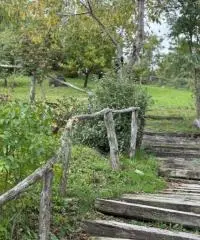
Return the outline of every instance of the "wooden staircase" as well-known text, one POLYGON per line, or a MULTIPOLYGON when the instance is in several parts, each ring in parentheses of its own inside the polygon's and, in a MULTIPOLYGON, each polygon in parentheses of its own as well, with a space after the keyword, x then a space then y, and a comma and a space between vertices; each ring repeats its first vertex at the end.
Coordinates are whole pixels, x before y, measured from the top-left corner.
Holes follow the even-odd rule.
POLYGON ((85 231, 94 237, 91 239, 100 240, 124 239, 147 240, 200 240, 200 156, 200 136, 183 134, 167 134, 147 132, 144 136, 143 142, 143 146, 146 151, 155 155, 159 163, 159 173, 163 176, 168 177, 169 181, 168 188, 161 192, 154 194, 125 194, 118 200, 97 199, 95 205, 96 210, 105 214, 117 217, 117 221, 100 220, 92 221, 86 221, 84 224, 85 231), (179 225, 189 229, 194 230, 194 233, 188 233, 181 231, 172 231, 151 227, 141 226, 140 222, 159 223, 164 223, 170 225, 179 225), (124 219, 126 221, 137 220, 140 225, 125 223, 121 220, 124 219))

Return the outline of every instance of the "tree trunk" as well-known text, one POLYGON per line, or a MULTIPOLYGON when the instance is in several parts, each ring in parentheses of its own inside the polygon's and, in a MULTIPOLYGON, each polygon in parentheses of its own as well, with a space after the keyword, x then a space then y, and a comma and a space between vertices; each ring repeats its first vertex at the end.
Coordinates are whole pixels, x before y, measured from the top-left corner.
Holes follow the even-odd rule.
POLYGON ((34 103, 35 102, 36 88, 36 78, 35 74, 32 74, 31 79, 30 95, 30 103, 34 103))
POLYGON ((196 111, 198 121, 200 118, 200 68, 196 67, 195 70, 195 80, 194 78, 195 82, 195 89, 196 105, 196 111))
POLYGON ((89 76, 89 72, 86 72, 85 75, 84 88, 87 88, 89 76))
POLYGON ((137 30, 135 39, 133 40, 132 53, 130 58, 129 65, 130 71, 131 71, 134 64, 138 62, 143 48, 144 40, 144 22, 145 4, 145 0, 137 0, 137 30))

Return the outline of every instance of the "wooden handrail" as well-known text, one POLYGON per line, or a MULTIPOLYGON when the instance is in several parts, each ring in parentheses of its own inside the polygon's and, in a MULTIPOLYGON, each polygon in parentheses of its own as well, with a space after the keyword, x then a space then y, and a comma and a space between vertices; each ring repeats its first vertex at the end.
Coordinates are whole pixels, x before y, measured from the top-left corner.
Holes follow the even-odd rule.
POLYGON ((57 154, 46 162, 43 166, 37 169, 31 174, 11 189, 6 192, 0 196, 0 206, 13 199, 15 199, 21 194, 26 191, 26 189, 40 180, 43 179, 43 188, 41 194, 40 208, 39 227, 39 240, 49 240, 51 207, 50 206, 52 186, 53 172, 53 168, 54 164, 61 160, 63 167, 63 172, 60 187, 62 196, 66 194, 66 189, 68 173, 69 163, 71 159, 71 153, 72 143, 71 138, 73 125, 80 121, 88 120, 103 116, 107 131, 107 133, 110 149, 110 159, 111 165, 114 170, 118 170, 120 167, 119 158, 118 151, 119 153, 117 139, 115 131, 115 125, 113 117, 113 114, 120 114, 125 113, 132 112, 131 121, 131 129, 130 152, 130 158, 134 157, 135 153, 136 140, 137 136, 137 116, 136 112, 141 108, 135 107, 129 107, 131 108, 119 109, 115 110, 115 109, 106 108, 98 112, 90 114, 86 114, 74 116, 68 120, 63 133, 61 137, 61 145, 59 149, 57 154))

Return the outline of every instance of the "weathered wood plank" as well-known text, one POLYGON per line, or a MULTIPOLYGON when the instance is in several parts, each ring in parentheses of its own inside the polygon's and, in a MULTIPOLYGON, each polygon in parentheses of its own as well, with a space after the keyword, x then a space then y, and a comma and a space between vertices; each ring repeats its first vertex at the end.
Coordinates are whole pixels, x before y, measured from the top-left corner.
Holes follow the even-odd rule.
POLYGON ((111 237, 127 239, 142 240, 200 240, 200 235, 191 234, 187 233, 179 232, 174 232, 150 227, 140 226, 123 223, 112 221, 107 221, 100 220, 96 221, 86 221, 84 225, 84 228, 89 234, 99 236, 97 235, 104 237, 111 237))
POLYGON ((184 178, 189 179, 200 180, 200 171, 194 171, 186 169, 177 169, 169 168, 159 167, 159 172, 161 176, 164 176, 178 178, 184 178))
POLYGON ((122 196, 122 200, 132 203, 141 204, 149 206, 155 206, 161 208, 173 209, 178 211, 193 212, 199 214, 200 214, 200 203, 192 201, 193 200, 187 200, 185 201, 181 199, 172 199, 161 197, 160 198, 156 197, 155 198, 153 194, 146 195, 148 194, 143 195, 129 194, 125 194, 122 196))
POLYGON ((137 132, 138 131, 137 120, 136 111, 134 111, 132 112, 131 123, 131 133, 130 148, 130 155, 129 153, 130 158, 133 158, 135 156, 136 148, 137 132))
POLYGON ((199 158, 200 156, 200 151, 198 150, 184 149, 180 149, 176 148, 176 149, 171 148, 157 147, 145 146, 144 148, 147 152, 152 153, 153 153, 157 156, 162 157, 176 157, 193 158, 199 158))
POLYGON ((43 180, 44 178, 43 188, 41 194, 40 208, 39 225, 39 239, 42 240, 49 240, 50 238, 50 228, 51 210, 51 201, 52 185, 53 175, 53 171, 51 170, 52 171, 47 171, 44 175, 43 180))
POLYGON ((123 217, 146 220, 152 220, 170 223, 180 224, 184 226, 199 228, 200 228, 200 214, 191 213, 173 210, 169 209, 165 209, 156 207, 143 205, 139 204, 128 203, 119 201, 111 200, 106 200, 98 199, 95 204, 96 209, 101 212, 118 216, 123 217))
POLYGON ((119 157, 119 152, 117 139, 115 131, 115 124, 113 119, 113 115, 111 111, 110 111, 104 114, 104 121, 106 126, 108 139, 110 148, 110 158, 112 169, 117 170, 120 168, 119 157))

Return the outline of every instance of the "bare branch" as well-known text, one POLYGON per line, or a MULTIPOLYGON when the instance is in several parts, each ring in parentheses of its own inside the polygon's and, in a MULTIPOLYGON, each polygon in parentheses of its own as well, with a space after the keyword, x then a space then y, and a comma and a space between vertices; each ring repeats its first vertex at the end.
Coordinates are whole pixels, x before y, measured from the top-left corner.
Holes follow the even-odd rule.
POLYGON ((90 13, 87 11, 85 12, 78 13, 64 14, 61 13, 57 15, 65 17, 70 16, 75 16, 86 15, 90 13))
POLYGON ((106 34, 114 45, 115 46, 118 48, 118 43, 115 39, 110 33, 105 26, 98 17, 94 14, 91 4, 89 0, 87 0, 87 4, 86 4, 81 0, 80 1, 81 5, 88 11, 90 15, 97 23, 106 34))
POLYGON ((12 65, 0 64, 0 67, 3 68, 15 68, 20 69, 23 67, 20 65, 12 65))

